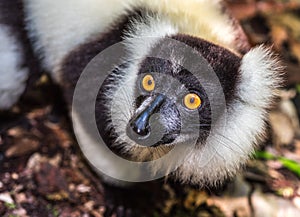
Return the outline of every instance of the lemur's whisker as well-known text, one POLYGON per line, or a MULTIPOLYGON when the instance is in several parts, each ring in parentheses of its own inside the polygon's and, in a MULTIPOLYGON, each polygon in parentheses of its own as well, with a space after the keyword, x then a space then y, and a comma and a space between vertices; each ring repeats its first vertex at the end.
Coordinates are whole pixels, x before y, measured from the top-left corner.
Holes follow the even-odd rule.
POLYGON ((237 154, 240 150, 240 154, 245 154, 247 153, 243 150, 242 146, 237 143, 231 139, 221 134, 218 134, 218 136, 219 136, 228 141, 229 141, 230 144, 228 144, 224 141, 223 140, 218 138, 218 137, 215 138, 219 140, 218 141, 222 142, 223 145, 231 150, 237 152, 237 154), (230 146, 232 143, 233 147, 230 146), (238 149, 235 149, 236 148, 238 149))

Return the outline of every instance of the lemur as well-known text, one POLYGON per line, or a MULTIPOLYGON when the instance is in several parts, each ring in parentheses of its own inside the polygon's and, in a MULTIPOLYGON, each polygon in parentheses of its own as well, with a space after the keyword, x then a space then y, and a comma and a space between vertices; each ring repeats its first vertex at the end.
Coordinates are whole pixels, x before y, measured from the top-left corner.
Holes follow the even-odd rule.
MULTIPOLYGON (((93 144, 87 141, 88 131, 81 122, 85 118, 78 118, 76 112, 72 107, 73 97, 80 77, 90 62, 99 54, 119 42, 125 51, 122 57, 123 64, 115 66, 101 85, 94 104, 96 126, 105 143, 114 154, 133 162, 150 162, 162 158, 178 146, 184 147, 183 152, 177 152, 162 163, 154 165, 150 170, 154 174, 160 173, 161 168, 166 169, 162 175, 168 175, 181 182, 201 185, 216 184, 235 174, 247 160, 264 136, 268 111, 276 95, 276 89, 280 86, 282 69, 278 60, 270 48, 263 45, 251 48, 246 36, 238 22, 233 18, 220 0, 93 0, 0 0, 0 109, 8 109, 16 103, 26 87, 26 82, 39 63, 62 88, 66 101, 74 115, 73 124, 84 154, 97 171, 98 162, 103 160, 111 172, 120 173, 120 165, 111 160, 93 144), (222 98, 224 107, 214 114, 213 104, 221 105, 222 98), (180 157, 181 161, 172 172, 166 165, 176 165, 180 157), (203 61, 191 61, 193 55, 199 56, 203 61), (216 77, 218 85, 208 77, 216 77), (184 52, 184 48, 189 48, 190 55, 184 52)), ((99 172, 105 181, 117 183, 103 174, 99 172)), ((139 178, 141 171, 134 171, 134 176, 139 178)), ((100 66, 97 73, 107 73, 100 66)), ((122 168, 123 173, 130 173, 128 168, 122 168)), ((110 60, 108 56, 103 62, 110 60)))

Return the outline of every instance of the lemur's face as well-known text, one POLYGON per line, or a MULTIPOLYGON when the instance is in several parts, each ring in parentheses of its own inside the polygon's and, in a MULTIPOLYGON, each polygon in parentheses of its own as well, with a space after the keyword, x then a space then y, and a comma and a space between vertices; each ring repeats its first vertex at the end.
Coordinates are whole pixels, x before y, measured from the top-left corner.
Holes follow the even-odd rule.
MULTIPOLYGON (((168 162, 162 161, 154 166, 154 173, 160 171, 162 167, 177 166, 178 158, 182 160, 175 174, 182 182, 199 183, 209 183, 222 180, 234 174, 246 161, 264 132, 267 109, 271 104, 274 97, 274 91, 279 84, 279 76, 280 68, 275 58, 270 55, 269 50, 262 47, 255 48, 242 57, 222 47, 194 37, 179 34, 172 37, 173 41, 166 41, 158 42, 143 54, 139 55, 140 48, 134 48, 133 58, 137 56, 137 60, 129 60, 124 65, 117 67, 101 88, 96 103, 96 116, 98 128, 106 144, 115 152, 123 157, 132 161, 145 162, 154 161, 168 155, 168 162), (189 61, 194 58, 188 55, 174 45, 175 41, 183 43, 189 47, 193 53, 201 56, 206 61, 189 61), (172 152, 178 147, 184 147, 182 152, 172 152), (217 77, 217 83, 210 77, 211 73, 217 77), (169 58, 160 58, 165 55, 169 58), (220 119, 224 126, 219 124, 220 119), (206 68, 210 69, 207 74, 206 68)), ((163 170, 168 172, 169 168, 163 170)))
POLYGON ((209 100, 202 85, 192 73, 180 66, 170 61, 157 58, 149 57, 144 60, 141 65, 138 76, 135 82, 135 94, 136 98, 134 102, 134 111, 126 127, 126 135, 138 145, 147 147, 168 146, 184 142, 195 139, 199 141, 199 143, 204 141, 208 135, 210 129, 211 117, 211 113, 209 100))
MULTIPOLYGON (((193 37, 178 36, 177 41, 182 41, 186 44, 191 46, 192 52, 197 52, 197 49, 205 52, 198 54, 206 61, 189 63, 190 59, 180 51, 174 54, 175 40, 160 41, 144 58, 135 63, 136 67, 124 66, 115 71, 123 75, 114 77, 114 84, 108 83, 109 93, 106 102, 112 99, 108 109, 110 114, 108 118, 111 122, 109 131, 114 133, 116 139, 110 146, 119 150, 123 153, 141 161, 160 158, 176 145, 185 145, 192 148, 200 148, 204 146, 213 126, 212 125, 212 109, 209 95, 217 95, 222 93, 224 99, 223 106, 230 105, 234 98, 237 85, 239 81, 238 70, 240 58, 227 50, 204 41, 195 41, 193 37), (209 79, 201 79, 213 72, 218 81, 219 86, 209 79), (156 54, 162 54, 170 58, 165 59, 156 57, 156 54), (185 64, 189 66, 189 69, 185 68, 185 64), (212 70, 207 72, 207 67, 212 70), (222 89, 217 92, 217 88, 222 89), (195 48, 195 42, 198 47, 195 48)), ((225 111, 221 110, 213 118, 217 118, 225 111)))

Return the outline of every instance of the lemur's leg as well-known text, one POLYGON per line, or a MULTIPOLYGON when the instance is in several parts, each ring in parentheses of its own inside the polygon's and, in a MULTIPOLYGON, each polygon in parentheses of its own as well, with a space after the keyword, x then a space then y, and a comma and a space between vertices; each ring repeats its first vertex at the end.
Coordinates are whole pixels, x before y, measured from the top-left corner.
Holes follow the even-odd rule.
POLYGON ((17 102, 20 96, 24 91, 26 87, 26 82, 28 78, 30 69, 26 60, 30 51, 27 51, 27 45, 25 43, 29 44, 26 38, 27 38, 24 26, 24 19, 22 5, 22 0, 0 0, 0 110, 8 109, 17 102))

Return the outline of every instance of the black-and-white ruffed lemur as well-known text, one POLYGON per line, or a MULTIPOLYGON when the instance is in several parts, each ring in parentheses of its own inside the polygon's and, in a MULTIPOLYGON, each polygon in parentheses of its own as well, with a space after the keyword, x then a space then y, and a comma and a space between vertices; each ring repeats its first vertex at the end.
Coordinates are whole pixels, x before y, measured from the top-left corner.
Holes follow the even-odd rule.
MULTIPOLYGON (((161 164, 150 169, 154 174, 159 173, 161 168, 176 164, 179 158, 183 160, 169 176, 182 182, 201 185, 216 184, 233 175, 246 161, 264 135, 267 114, 281 81, 281 67, 271 50, 263 45, 251 49, 244 33, 237 21, 230 15, 220 0, 52 0, 0 0, 0 109, 9 109, 18 99, 25 89, 27 79, 36 67, 37 59, 41 65, 62 88, 71 111, 72 99, 77 82, 81 74, 94 57, 114 44, 121 42, 126 51, 122 59, 126 62, 114 68, 99 90, 95 104, 95 117, 98 129, 108 147, 115 153, 133 162, 150 162, 166 155, 177 146, 184 146, 186 151, 174 154, 161 164), (215 116, 217 122, 213 123, 213 106, 218 98, 218 85, 209 80, 204 68, 210 68, 217 77, 225 100, 225 108, 215 116), (191 57, 177 46, 176 42, 183 44, 190 49, 191 53, 201 56, 205 61, 191 61, 191 57), (154 144, 149 144, 149 138, 158 138, 154 144), (165 59, 156 57, 157 55, 169 57, 165 59), (196 144, 190 144, 194 138, 196 144), (225 122, 218 124, 219 119, 225 122)), ((120 165, 106 159, 105 154, 97 152, 93 145, 83 141, 89 129, 82 127, 80 118, 73 118, 76 136, 81 140, 82 150, 92 165, 104 160, 110 171, 120 173, 120 165)), ((133 171, 134 176, 139 177, 139 171, 133 171)), ((100 66, 98 73, 105 73, 100 66)), ((124 167, 121 171, 130 174, 124 167)), ((103 178, 110 183, 110 178, 103 178)))

